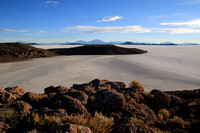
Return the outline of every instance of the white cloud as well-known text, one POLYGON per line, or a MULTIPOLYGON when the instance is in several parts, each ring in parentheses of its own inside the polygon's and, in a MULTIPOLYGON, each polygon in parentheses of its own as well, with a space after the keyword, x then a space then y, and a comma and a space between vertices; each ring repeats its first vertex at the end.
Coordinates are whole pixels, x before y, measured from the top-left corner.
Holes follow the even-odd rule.
POLYGON ((165 33, 176 34, 189 34, 196 33, 200 33, 200 29, 196 29, 184 28, 163 28, 165 29, 161 29, 159 32, 165 33))
POLYGON ((82 33, 86 32, 87 33, 96 33, 111 32, 113 33, 114 32, 132 33, 142 33, 151 32, 151 29, 140 27, 142 26, 138 26, 132 25, 134 26, 117 27, 102 27, 88 26, 84 26, 78 25, 80 26, 72 27, 68 27, 64 28, 64 30, 65 32, 71 30, 77 30, 82 32, 82 33))
POLYGON ((39 33, 49 33, 46 31, 36 31, 39 33))
POLYGON ((116 16, 112 17, 108 16, 109 17, 104 17, 103 19, 96 21, 99 22, 105 22, 114 21, 120 19, 124 18, 122 17, 124 16, 116 16))
POLYGON ((46 1, 43 3, 48 4, 58 4, 60 2, 56 1, 46 1))
POLYGON ((199 19, 195 19, 187 22, 180 22, 166 23, 160 23, 160 25, 165 25, 178 26, 187 26, 196 27, 200 27, 200 18, 197 18, 199 19))
POLYGON ((25 30, 18 30, 6 29, 0 29, 0 32, 5 32, 3 31, 12 32, 28 32, 25 30))

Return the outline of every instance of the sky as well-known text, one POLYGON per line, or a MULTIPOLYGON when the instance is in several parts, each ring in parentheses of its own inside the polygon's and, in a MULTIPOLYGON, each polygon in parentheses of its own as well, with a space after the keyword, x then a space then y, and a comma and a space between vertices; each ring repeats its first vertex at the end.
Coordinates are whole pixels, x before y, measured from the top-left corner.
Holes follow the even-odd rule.
POLYGON ((158 43, 166 42, 181 43, 191 42, 192 43, 200 43, 200 0, 169 0, 165 1, 157 0, 0 0, 0 42, 13 42, 18 41, 40 43, 59 43, 72 42, 80 40, 89 41, 95 39, 99 39, 105 41, 130 41, 135 42, 158 43))

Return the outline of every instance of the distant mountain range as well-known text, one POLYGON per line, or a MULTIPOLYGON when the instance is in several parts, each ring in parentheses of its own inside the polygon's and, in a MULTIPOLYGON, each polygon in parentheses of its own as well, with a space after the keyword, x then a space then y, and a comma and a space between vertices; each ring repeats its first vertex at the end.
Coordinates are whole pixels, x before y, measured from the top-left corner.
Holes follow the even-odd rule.
POLYGON ((81 40, 74 42, 70 43, 72 42, 68 42, 65 44, 121 44, 125 42, 119 41, 115 41, 107 42, 97 39, 95 39, 91 41, 85 41, 81 40))
POLYGON ((200 44, 187 42, 185 43, 180 43, 178 44, 167 41, 168 42, 156 43, 152 43, 138 42, 122 41, 113 41, 107 42, 97 39, 95 39, 91 41, 87 41, 81 40, 73 42, 57 43, 39 43, 39 44, 32 42, 33 43, 28 42, 24 42, 20 41, 17 43, 21 43, 33 45, 40 45, 38 44, 45 45, 53 45, 57 44, 62 45, 81 45, 96 44, 114 44, 129 45, 200 45, 200 44))

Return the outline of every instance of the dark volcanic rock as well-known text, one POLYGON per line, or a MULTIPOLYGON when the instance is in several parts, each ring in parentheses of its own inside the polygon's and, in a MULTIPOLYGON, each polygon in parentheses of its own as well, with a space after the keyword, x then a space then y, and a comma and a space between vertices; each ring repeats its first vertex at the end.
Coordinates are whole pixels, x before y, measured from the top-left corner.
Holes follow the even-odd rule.
POLYGON ((87 104, 88 96, 87 94, 82 91, 74 90, 76 89, 72 89, 68 91, 64 94, 66 94, 70 96, 79 100, 79 102, 80 100, 82 104, 85 105, 87 104))
POLYGON ((113 89, 118 90, 126 88, 126 84, 122 82, 112 82, 108 80, 104 80, 94 79, 96 80, 92 80, 92 81, 88 83, 93 86, 94 86, 96 90, 99 89, 104 88, 108 89, 112 88, 113 89))
POLYGON ((111 90, 100 90, 98 91, 94 94, 89 97, 87 106, 92 110, 95 111, 95 110, 100 111, 106 113, 117 112, 124 108, 125 104, 125 99, 123 95, 114 90, 113 90, 109 89, 111 90))
POLYGON ((51 132, 52 133, 92 133, 92 130, 91 132, 90 128, 83 126, 71 124, 68 123, 66 124, 59 125, 53 128, 51 132))
POLYGON ((194 90, 188 90, 174 91, 166 91, 167 94, 169 94, 177 96, 184 99, 184 100, 191 99, 199 99, 200 97, 200 89, 196 89, 194 90))
POLYGON ((16 98, 10 93, 4 90, 5 89, 0 89, 0 103, 5 104, 5 103, 9 103, 13 102, 16 98))
POLYGON ((96 79, 89 82, 90 83, 78 84, 74 84, 71 88, 78 90, 79 90, 83 91, 88 92, 89 89, 90 93, 92 93, 97 90, 108 89, 112 89, 110 88, 117 90, 125 89, 126 88, 126 84, 122 82, 114 82, 107 80, 102 80, 96 79))
POLYGON ((18 111, 18 118, 21 120, 25 117, 29 115, 30 113, 31 108, 32 110, 31 104, 30 106, 27 102, 16 100, 18 101, 15 101, 9 106, 12 107, 17 111, 18 111))
POLYGON ((9 87, 5 88, 6 91, 11 93, 12 95, 16 97, 20 97, 24 95, 26 92, 24 89, 19 86, 15 86, 13 87, 9 87))
POLYGON ((32 46, 26 44, 18 43, 0 43, 0 62, 16 61, 21 60, 34 58, 45 57, 49 57, 57 55, 55 53, 48 50, 47 50, 36 48, 32 46))
POLYGON ((24 94, 21 99, 22 100, 29 103, 30 104, 34 104, 38 99, 38 94, 33 92, 28 92, 24 94))
POLYGON ((21 100, 22 100, 30 104, 32 107, 39 108, 48 106, 48 105, 52 103, 49 103, 48 99, 48 95, 46 94, 39 94, 32 92, 28 92, 24 94, 21 98, 21 100))
POLYGON ((133 117, 143 121, 144 122, 149 123, 153 123, 157 121, 158 119, 156 115, 153 110, 148 107, 149 106, 143 106, 145 105, 138 104, 133 101, 128 101, 130 102, 127 102, 124 108, 123 113, 123 118, 126 119, 130 119, 128 118, 133 117))
POLYGON ((113 45, 86 45, 78 47, 77 47, 65 49, 64 48, 56 49, 52 49, 50 50, 60 55, 118 55, 123 54, 121 55, 134 54, 141 54, 146 53, 148 52, 140 49, 134 48, 126 48, 120 47, 113 45))
POLYGON ((181 98, 171 95, 170 95, 166 93, 164 93, 159 90, 153 90, 149 93, 154 97, 151 100, 150 106, 157 111, 163 108, 169 109, 167 108, 172 108, 183 105, 184 103, 185 105, 185 100, 184 100, 181 98))
POLYGON ((65 91, 70 90, 68 88, 61 86, 53 87, 55 86, 51 86, 44 89, 44 90, 46 94, 52 93, 56 93, 65 91))
POLYGON ((89 116, 89 114, 87 110, 84 105, 82 105, 81 101, 80 101, 77 99, 67 95, 66 93, 57 93, 52 99, 54 107, 55 108, 61 108, 66 110, 68 114, 85 114, 83 115, 89 116))

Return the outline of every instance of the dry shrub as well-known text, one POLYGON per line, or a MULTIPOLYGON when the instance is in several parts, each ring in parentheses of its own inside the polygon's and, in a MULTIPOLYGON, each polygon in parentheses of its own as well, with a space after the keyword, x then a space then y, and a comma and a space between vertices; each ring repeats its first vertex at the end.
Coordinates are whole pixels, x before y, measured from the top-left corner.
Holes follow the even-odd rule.
POLYGON ((141 82, 136 80, 132 80, 134 81, 131 81, 129 85, 131 89, 135 92, 144 92, 143 86, 141 82))
POLYGON ((189 121, 186 121, 181 118, 182 117, 174 116, 171 120, 170 118, 170 122, 174 124, 175 125, 176 125, 181 128, 184 129, 188 127, 189 127, 190 123, 189 121))
POLYGON ((10 125, 11 129, 12 127, 13 129, 18 122, 18 112, 13 108, 7 108, 3 107, 5 108, 0 108, 0 121, 9 125, 10 125))
POLYGON ((169 131, 163 131, 157 128, 153 127, 152 129, 154 133, 172 133, 169 131))
POLYGON ((83 89, 85 90, 83 91, 94 91, 95 89, 96 88, 91 85, 89 85, 83 89))
POLYGON ((133 123, 131 124, 136 123, 144 124, 144 121, 136 118, 137 117, 132 117, 129 119, 129 123, 133 123))
POLYGON ((38 94, 38 96, 37 94, 35 98, 37 102, 38 101, 39 101, 43 99, 48 99, 48 95, 46 94, 38 94))
POLYGON ((95 112, 95 115, 92 117, 85 117, 82 115, 72 115, 68 117, 67 121, 70 123, 71 123, 84 126, 88 127, 95 133, 108 133, 112 131, 112 127, 114 123, 114 119, 113 118, 109 118, 105 116, 102 115, 102 113, 99 113, 95 112))
POLYGON ((158 116, 159 118, 163 120, 165 120, 169 119, 170 115, 170 112, 166 109, 161 109, 160 111, 159 109, 158 116))
POLYGON ((49 116, 45 114, 46 115, 40 115, 36 113, 32 113, 32 115, 28 118, 27 122, 34 128, 38 129, 39 130, 45 130, 43 131, 49 130, 53 127, 54 127, 62 123, 62 121, 61 117, 57 116, 49 116))
POLYGON ((35 129, 34 129, 30 131, 27 131, 27 133, 37 133, 39 132, 35 129))

